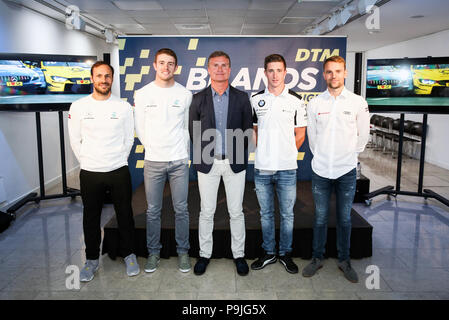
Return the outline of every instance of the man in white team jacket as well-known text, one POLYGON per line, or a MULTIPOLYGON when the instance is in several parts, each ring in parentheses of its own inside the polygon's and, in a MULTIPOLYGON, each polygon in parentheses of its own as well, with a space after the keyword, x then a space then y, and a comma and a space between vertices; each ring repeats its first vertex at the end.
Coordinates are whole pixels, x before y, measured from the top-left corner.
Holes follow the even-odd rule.
POLYGON ((131 180, 127 160, 134 142, 134 124, 132 108, 130 104, 111 94, 111 87, 113 79, 113 67, 102 61, 98 61, 91 67, 91 75, 93 86, 93 94, 73 102, 69 111, 68 128, 71 147, 80 164, 80 186, 83 205, 83 227, 86 249, 86 262, 80 273, 80 281, 91 281, 99 266, 99 258, 101 238, 101 214, 106 192, 109 189, 117 218, 120 241, 120 255, 125 259, 127 275, 132 276, 139 274, 140 270, 134 252, 134 221, 131 203, 132 193, 131 180))
POLYGON ((145 272, 155 272, 160 260, 160 251, 162 247, 160 240, 161 226, 161 213, 164 187, 167 179, 170 185, 175 217, 175 237, 177 245, 178 267, 181 272, 188 272, 191 268, 188 252, 189 248, 189 215, 187 202, 189 178, 189 150, 188 117, 190 104, 192 100, 192 93, 183 86, 175 81, 174 77, 177 67, 177 57, 174 51, 168 48, 162 48, 156 52, 153 65, 156 72, 155 80, 136 91, 134 99, 135 107, 135 124, 137 136, 145 147, 144 180, 147 203, 147 245, 149 256, 144 268, 145 272))

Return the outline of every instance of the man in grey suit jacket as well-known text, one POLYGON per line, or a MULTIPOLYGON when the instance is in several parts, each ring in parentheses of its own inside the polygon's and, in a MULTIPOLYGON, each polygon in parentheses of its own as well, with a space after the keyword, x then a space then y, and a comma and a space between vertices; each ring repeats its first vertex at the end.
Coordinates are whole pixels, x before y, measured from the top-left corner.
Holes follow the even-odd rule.
POLYGON ((230 217, 231 247, 238 275, 247 275, 249 268, 244 258, 245 238, 245 225, 242 202, 244 193, 246 169, 248 158, 248 144, 252 134, 252 111, 248 95, 244 92, 229 86, 230 68, 230 57, 222 51, 215 51, 208 57, 208 70, 211 82, 210 86, 193 96, 189 114, 189 131, 193 144, 193 164, 198 173, 198 183, 201 200, 201 208, 199 220, 199 231, 200 256, 194 268, 194 273, 199 276, 205 272, 212 253, 213 241, 212 237, 214 217, 217 201, 217 195, 221 177, 223 179, 226 191, 227 204, 230 217))

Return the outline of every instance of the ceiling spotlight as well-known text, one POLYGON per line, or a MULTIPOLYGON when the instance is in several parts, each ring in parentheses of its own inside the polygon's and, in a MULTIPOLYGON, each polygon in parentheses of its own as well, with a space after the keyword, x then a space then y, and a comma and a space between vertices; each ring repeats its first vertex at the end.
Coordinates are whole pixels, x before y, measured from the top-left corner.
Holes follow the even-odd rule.
POLYGON ((337 25, 337 22, 338 18, 337 14, 332 15, 328 20, 327 23, 327 27, 328 31, 332 31, 337 25))
POLYGON ((359 14, 362 15, 368 12, 372 9, 372 6, 378 1, 376 0, 359 0, 358 3, 357 7, 358 11, 359 14))
POLYGON ((68 6, 65 10, 65 24, 67 29, 74 30, 80 30, 84 31, 86 26, 85 22, 80 15, 79 8, 75 6, 71 5, 73 6, 68 6))
POLYGON ((309 31, 308 34, 313 35, 319 35, 321 34, 323 30, 322 31, 322 26, 320 25, 318 25, 316 26, 309 31))
POLYGON ((338 14, 337 25, 340 26, 344 25, 349 19, 352 16, 351 9, 350 7, 346 7, 338 14))
POLYGON ((106 39, 106 43, 113 43, 115 39, 115 37, 113 31, 113 30, 107 28, 104 30, 104 34, 106 39))

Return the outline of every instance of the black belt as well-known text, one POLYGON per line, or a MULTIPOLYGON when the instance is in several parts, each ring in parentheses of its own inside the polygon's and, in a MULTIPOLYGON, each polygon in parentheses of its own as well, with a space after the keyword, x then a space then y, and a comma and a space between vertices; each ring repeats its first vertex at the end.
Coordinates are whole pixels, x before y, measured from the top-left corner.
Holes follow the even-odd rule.
POLYGON ((228 159, 227 155, 223 155, 222 154, 218 155, 214 155, 214 158, 218 160, 223 160, 228 159))

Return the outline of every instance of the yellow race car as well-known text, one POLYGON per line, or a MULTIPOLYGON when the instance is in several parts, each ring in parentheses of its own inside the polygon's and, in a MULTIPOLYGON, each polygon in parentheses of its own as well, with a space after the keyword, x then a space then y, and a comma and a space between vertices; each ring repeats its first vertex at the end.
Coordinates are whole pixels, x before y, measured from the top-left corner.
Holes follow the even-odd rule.
POLYGON ((449 90, 449 64, 427 64, 423 65, 412 65, 411 68, 413 80, 414 89, 414 93, 418 95, 423 95, 442 96, 446 95, 449 90))
POLYGON ((41 69, 45 77, 45 81, 47 82, 47 91, 51 93, 88 93, 92 92, 92 86, 90 78, 90 65, 83 62, 72 62, 50 61, 41 61, 41 69))

